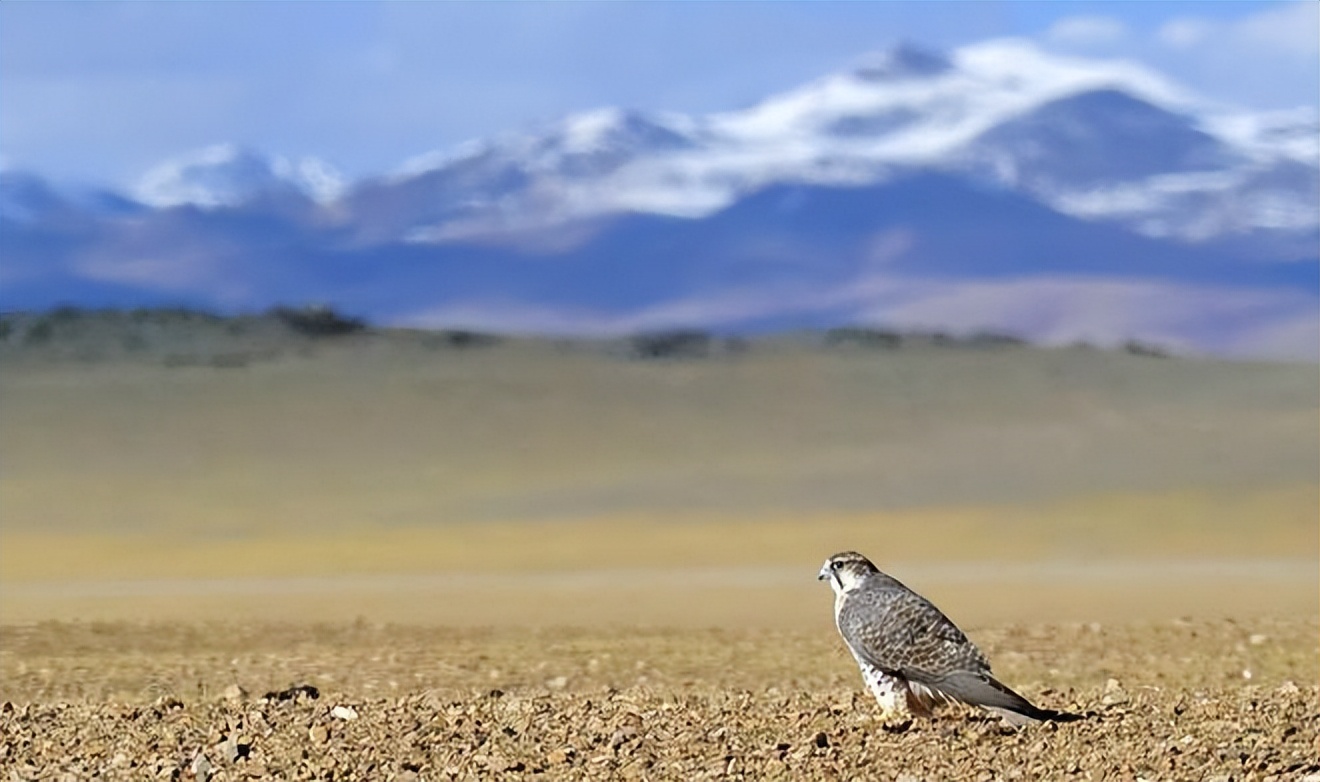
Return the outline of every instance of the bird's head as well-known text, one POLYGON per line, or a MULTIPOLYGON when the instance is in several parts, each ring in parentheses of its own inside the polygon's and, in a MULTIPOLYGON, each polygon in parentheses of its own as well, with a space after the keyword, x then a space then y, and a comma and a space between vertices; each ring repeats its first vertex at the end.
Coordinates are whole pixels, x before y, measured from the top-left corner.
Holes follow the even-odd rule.
POLYGON ((833 555, 826 560, 818 574, 818 580, 828 580, 833 590, 837 593, 847 592, 856 587, 863 579, 879 571, 871 561, 857 552, 848 551, 833 555))

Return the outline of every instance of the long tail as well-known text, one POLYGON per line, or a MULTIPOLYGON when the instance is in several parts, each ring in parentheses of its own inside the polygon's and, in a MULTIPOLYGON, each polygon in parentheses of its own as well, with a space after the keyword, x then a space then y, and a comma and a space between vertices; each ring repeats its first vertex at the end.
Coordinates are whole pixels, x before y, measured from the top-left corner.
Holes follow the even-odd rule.
POLYGON ((965 703, 984 707, 1002 715, 1015 727, 1037 721, 1069 722, 1083 719, 1082 715, 1036 707, 1026 699, 988 674, 965 673, 951 674, 927 685, 945 697, 965 703))

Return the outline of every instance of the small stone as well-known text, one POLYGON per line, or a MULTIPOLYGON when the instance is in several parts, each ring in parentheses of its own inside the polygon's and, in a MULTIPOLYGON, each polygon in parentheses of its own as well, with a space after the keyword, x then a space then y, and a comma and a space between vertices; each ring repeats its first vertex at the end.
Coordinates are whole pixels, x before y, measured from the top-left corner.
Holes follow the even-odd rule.
POLYGON ((323 725, 317 724, 309 728, 308 735, 311 742, 319 744, 324 743, 328 740, 329 732, 327 728, 323 725))
POLYGON ((1268 639, 1268 635, 1257 633, 1249 636, 1249 643, 1254 646, 1258 646, 1264 644, 1268 639))
POLYGON ((623 745, 632 739, 636 737, 637 733, 636 729, 630 726, 625 726, 615 731, 612 735, 609 742, 612 749, 617 750, 623 745))
POLYGON ((547 761, 553 765, 560 765, 568 763, 576 756, 576 751, 573 747, 569 746, 551 751, 547 756, 547 761))
POLYGON ((566 688, 568 683, 567 677, 562 675, 553 678, 547 681, 546 685, 549 689, 556 690, 562 690, 566 688))
POLYGON ((205 754, 199 751, 194 757, 190 765, 190 770, 194 778, 198 782, 206 782, 211 772, 212 766, 205 754))
POLYGON ((1127 702, 1129 697, 1117 679, 1111 678, 1106 681, 1102 700, 1102 704, 1107 705, 1113 705, 1127 702))
POLYGON ((248 692, 235 682, 226 687, 222 693, 222 699, 230 701, 243 701, 248 699, 248 692))
POLYGON ((331 715, 338 719, 349 721, 357 719, 359 715, 353 707, 342 705, 336 705, 331 711, 331 715))
POLYGON ((214 749, 217 753, 224 761, 232 763, 240 756, 239 744, 237 740, 232 736, 217 744, 214 749))

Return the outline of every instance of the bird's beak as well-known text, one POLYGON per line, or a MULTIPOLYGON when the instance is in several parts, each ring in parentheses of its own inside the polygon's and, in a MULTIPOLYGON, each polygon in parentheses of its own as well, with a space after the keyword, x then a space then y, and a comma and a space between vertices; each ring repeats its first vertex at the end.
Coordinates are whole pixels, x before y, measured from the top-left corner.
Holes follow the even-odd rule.
POLYGON ((818 574, 818 580, 826 580, 830 578, 831 574, 828 562, 823 565, 818 574))

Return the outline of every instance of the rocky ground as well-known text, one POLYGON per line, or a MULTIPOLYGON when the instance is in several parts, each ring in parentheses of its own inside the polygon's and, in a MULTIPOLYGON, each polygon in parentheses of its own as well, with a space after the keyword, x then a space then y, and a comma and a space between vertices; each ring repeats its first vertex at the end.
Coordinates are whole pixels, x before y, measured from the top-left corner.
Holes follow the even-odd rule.
POLYGON ((1084 713, 1083 721, 1012 729, 982 713, 949 709, 935 719, 882 723, 836 638, 817 632, 612 630, 483 631, 357 624, 306 626, 48 624, 4 628, 0 654, 0 764, 6 779, 517 779, 686 779, 1099 780, 1320 780, 1320 689, 1316 685, 1317 623, 1310 619, 974 628, 969 634, 988 652, 1000 676, 1041 705, 1084 713))

